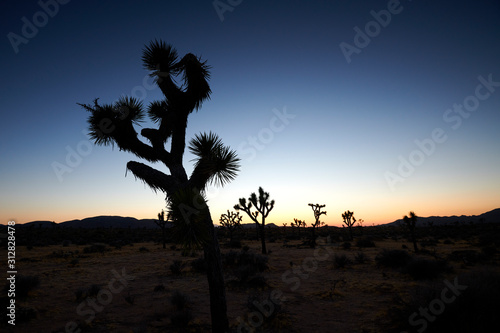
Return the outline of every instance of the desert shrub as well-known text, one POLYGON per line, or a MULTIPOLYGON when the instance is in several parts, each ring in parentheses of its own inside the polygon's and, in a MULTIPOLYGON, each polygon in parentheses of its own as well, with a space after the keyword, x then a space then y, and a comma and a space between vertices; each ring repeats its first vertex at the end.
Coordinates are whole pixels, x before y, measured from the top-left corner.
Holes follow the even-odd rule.
POLYGON ((371 238, 367 237, 365 237, 357 239, 356 244, 357 247, 362 248, 375 247, 375 243, 374 242, 371 238))
POLYGON ((344 254, 336 254, 334 257, 334 267, 337 268, 344 268, 352 264, 352 263, 351 259, 344 254))
POLYGON ((265 277, 260 274, 261 273, 268 269, 268 258, 262 255, 249 252, 240 251, 240 252, 230 251, 223 256, 223 261, 226 266, 232 268, 232 273, 236 278, 239 285, 243 285, 249 287, 264 287, 267 285, 265 277))
POLYGON ((204 258, 202 257, 201 257, 191 261, 191 266, 194 271, 200 273, 205 273, 208 267, 206 262, 204 258))
POLYGON ((93 284, 88 288, 87 293, 87 297, 93 297, 97 296, 101 289, 101 286, 97 284, 93 284))
POLYGON ((251 248, 247 245, 245 245, 242 247, 242 251, 244 252, 248 252, 250 249, 251 248))
POLYGON ((139 249, 139 252, 149 252, 151 251, 147 248, 143 246, 142 245, 139 249))
POLYGON ((461 262, 472 265, 477 263, 483 260, 484 259, 484 255, 483 255, 478 252, 474 250, 456 250, 449 254, 448 257, 449 261, 461 262))
POLYGON ((374 258, 378 266, 382 266, 394 268, 399 268, 405 266, 412 258, 408 252, 403 250, 389 250, 385 249, 374 258))
POLYGON ((448 266, 447 262, 443 261, 431 260, 421 258, 417 258, 409 261, 402 269, 402 273, 409 274, 412 278, 416 280, 431 279, 437 278, 442 272, 450 271, 450 267, 448 266))
POLYGON ((172 325, 178 328, 186 328, 192 320, 193 316, 190 307, 190 302, 189 297, 185 294, 175 290, 170 299, 170 302, 174 309, 173 310, 170 318, 172 325))
POLYGON ((408 302, 404 302, 400 309, 392 312, 398 314, 392 317, 398 332, 404 330, 415 332, 437 333, 448 332, 460 333, 471 332, 488 332, 495 327, 500 327, 500 317, 497 313, 498 303, 500 296, 500 273, 492 270, 478 270, 461 275, 453 279, 448 280, 448 284, 440 282, 431 283, 414 289, 408 302), (433 304, 443 303, 444 310, 438 312, 432 311, 433 304), (455 285, 455 283, 467 289, 454 291, 450 289, 448 285, 455 285), (426 309, 428 315, 432 317, 433 321, 425 320, 420 308, 426 309), (444 289, 447 289, 446 296, 452 301, 444 303, 442 297, 444 289), (409 318, 413 315, 414 326, 409 326, 409 318))
POLYGON ((62 246, 65 247, 67 247, 71 245, 72 242, 69 240, 65 240, 62 242, 62 246))
POLYGON ((72 259, 70 262, 70 266, 73 267, 77 266, 79 263, 79 259, 75 258, 76 259, 72 259))
MULTIPOLYGON (((17 275, 15 279, 15 292, 16 296, 20 299, 26 299, 30 291, 36 289, 40 284, 40 280, 38 276, 17 275)), ((5 286, 3 290, 7 292, 10 288, 10 282, 8 281, 5 286)))
POLYGON ((443 242, 443 244, 449 245, 453 245, 455 243, 449 239, 445 239, 443 242))
POLYGON ((349 242, 345 242, 342 244, 342 248, 346 250, 349 250, 351 247, 351 243, 349 242))
POLYGON ((262 327, 256 331, 261 332, 292 332, 292 325, 290 321, 288 312, 284 308, 279 298, 271 297, 274 295, 270 291, 267 295, 250 294, 247 299, 247 304, 248 314, 247 319, 249 326, 255 327, 253 322, 255 317, 262 318, 262 327))
POLYGON ((354 257, 354 259, 356 262, 361 264, 366 262, 370 260, 369 259, 364 252, 357 252, 354 257))
POLYGON ((87 254, 92 253, 102 253, 106 251, 107 249, 106 245, 105 244, 97 243, 98 244, 93 244, 89 246, 83 248, 83 252, 87 254))
POLYGON ((185 266, 185 263, 179 260, 174 260, 172 264, 169 267, 170 270, 173 275, 181 275, 183 270, 185 266))

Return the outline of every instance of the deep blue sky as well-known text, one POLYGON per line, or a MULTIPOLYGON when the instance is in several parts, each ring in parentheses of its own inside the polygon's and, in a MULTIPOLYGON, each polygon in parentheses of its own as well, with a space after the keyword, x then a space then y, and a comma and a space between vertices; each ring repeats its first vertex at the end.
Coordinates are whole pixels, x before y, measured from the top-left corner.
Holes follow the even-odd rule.
MULTIPOLYGON (((323 220, 331 225, 340 225, 342 211, 351 210, 368 224, 392 221, 413 210, 419 215, 477 214, 500 207, 500 130, 500 83, 478 88, 482 81, 500 82, 500 3, 493 1, 460 2, 404 1, 394 6, 389 24, 371 32, 370 42, 346 59, 339 45, 346 43, 355 46, 355 27, 376 29, 371 11, 387 10, 388 1, 244 1, 219 16, 211 1, 68 1, 52 17, 45 15, 38 1, 5 1, 0 5, 2 37, 0 155, 0 224, 13 218, 20 223, 36 220, 60 221, 98 215, 118 215, 152 219, 164 206, 164 194, 156 194, 124 170, 127 161, 140 159, 109 147, 90 147, 87 135, 87 113, 75 103, 90 103, 97 96, 104 103, 112 103, 122 95, 134 95, 148 102, 161 98, 160 90, 152 86, 140 59, 144 45, 157 37, 173 45, 181 56, 191 51, 211 64, 212 98, 189 119, 188 136, 204 131, 216 131, 225 143, 237 150, 243 162, 239 177, 226 187, 208 190, 213 220, 262 185, 277 203, 268 220, 280 224, 298 218, 310 222, 313 216, 308 203, 325 203, 328 214, 323 220), (23 26, 36 20, 39 25, 37 34, 24 27, 24 33, 33 34, 15 47, 11 40, 23 36, 23 26), (70 167, 67 162, 68 148, 83 153, 70 167), (73 171, 57 175, 53 165, 65 165, 73 171), (453 112, 453 106, 466 103, 472 111, 453 112), (291 116, 283 123, 273 118, 285 112, 291 116), (427 143, 420 149, 415 140, 427 143), (429 143, 436 128, 434 143, 429 143)), ((185 156, 188 173, 191 156, 185 156)))

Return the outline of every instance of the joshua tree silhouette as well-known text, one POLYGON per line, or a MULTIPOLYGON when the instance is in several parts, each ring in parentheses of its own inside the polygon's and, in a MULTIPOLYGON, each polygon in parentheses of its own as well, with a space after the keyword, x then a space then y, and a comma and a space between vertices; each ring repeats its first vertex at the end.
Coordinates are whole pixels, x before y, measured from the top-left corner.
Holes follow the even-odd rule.
POLYGON ((155 220, 155 224, 159 226, 161 228, 162 232, 162 237, 163 249, 166 249, 166 227, 169 221, 171 222, 171 214, 167 213, 167 219, 165 219, 165 213, 163 210, 159 213, 158 214, 158 220, 155 220))
POLYGON ((227 214, 221 214, 220 220, 219 221, 221 225, 222 226, 226 228, 229 232, 230 238, 230 242, 234 241, 233 240, 233 233, 236 229, 241 228, 241 222, 243 217, 237 211, 236 213, 231 211, 227 210, 227 214))
POLYGON ((273 200, 269 201, 269 193, 264 191, 262 187, 259 187, 259 197, 253 192, 248 199, 248 205, 245 198, 240 198, 239 203, 234 206, 235 211, 242 210, 247 213, 250 218, 255 222, 258 227, 260 231, 260 235, 262 247, 262 253, 267 254, 265 239, 265 220, 274 206, 275 201, 273 200), (261 222, 257 220, 259 214, 261 214, 261 222), (256 211, 252 211, 252 207, 255 207, 256 211))
POLYGON ((409 212, 409 218, 406 214, 403 218, 403 220, 409 231, 412 243, 413 243, 415 253, 419 251, 418 250, 416 239, 415 230, 417 218, 416 214, 412 211, 409 212))
POLYGON ((355 224, 356 220, 354 216, 353 217, 353 212, 352 212, 348 210, 342 214, 343 222, 348 228, 349 230, 350 239, 351 241, 353 240, 352 227, 355 224))
POLYGON ((315 221, 312 225, 312 233, 311 246, 314 247, 316 246, 316 242, 315 229, 320 226, 325 224, 319 220, 322 214, 326 215, 327 211, 322 211, 320 210, 326 206, 326 205, 315 204, 309 203, 308 205, 312 208, 314 215, 315 221))
POLYGON ((99 104, 96 98, 93 104, 78 104, 91 113, 88 120, 91 137, 97 145, 116 145, 122 150, 130 152, 149 162, 161 162, 170 170, 169 175, 142 163, 131 161, 127 163, 127 169, 148 185, 155 191, 160 190, 166 194, 169 211, 174 222, 172 230, 173 238, 187 247, 197 246, 202 248, 208 265, 207 276, 209 285, 212 328, 212 332, 226 332, 228 328, 226 298, 219 246, 208 206, 203 196, 206 186, 211 183, 221 186, 235 178, 239 168, 239 160, 235 152, 223 144, 219 137, 213 133, 196 135, 190 142, 188 150, 196 156, 194 170, 189 178, 186 173, 182 161, 186 144, 186 130, 188 117, 194 110, 198 110, 203 102, 210 97, 211 90, 207 81, 210 77, 209 66, 199 58, 189 52, 179 61, 176 50, 162 41, 155 40, 145 47, 142 58, 143 63, 164 95, 165 100, 152 102, 147 109, 147 114, 153 122, 158 124, 158 128, 143 128, 140 133, 150 144, 141 141, 133 125, 141 122, 145 112, 142 102, 132 97, 123 97, 113 104, 99 104), (176 76, 183 82, 179 87, 175 82, 176 76), (166 150, 165 145, 170 139, 170 151, 166 150))

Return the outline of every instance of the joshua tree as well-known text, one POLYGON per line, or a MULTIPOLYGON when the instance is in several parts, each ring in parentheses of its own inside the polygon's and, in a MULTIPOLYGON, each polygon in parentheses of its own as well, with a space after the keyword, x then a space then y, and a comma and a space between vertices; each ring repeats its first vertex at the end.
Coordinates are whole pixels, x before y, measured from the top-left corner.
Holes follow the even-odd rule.
POLYGON ((356 220, 354 216, 353 217, 353 212, 352 212, 348 210, 342 214, 343 222, 347 227, 348 227, 351 241, 353 240, 352 227, 355 224, 356 220))
POLYGON ((315 222, 311 225, 312 227, 312 233, 311 246, 314 247, 316 246, 316 242, 315 229, 320 226, 325 224, 319 220, 322 214, 326 215, 327 211, 321 211, 321 209, 325 207, 325 205, 315 204, 309 203, 311 204, 307 204, 312 208, 315 220, 315 222))
POLYGON ((167 218, 165 221, 165 213, 162 209, 161 213, 158 213, 158 220, 155 220, 155 224, 156 224, 160 227, 162 231, 162 235, 163 249, 167 248, 166 247, 166 227, 169 222, 171 222, 171 214, 168 214, 167 212, 167 218))
POLYGON ((212 325, 212 332, 226 332, 228 328, 226 298, 219 246, 207 203, 203 196, 206 186, 211 183, 222 185, 234 179, 239 169, 239 160, 235 152, 223 144, 220 138, 214 133, 196 135, 189 143, 189 151, 196 156, 193 173, 188 177, 182 163, 186 144, 186 130, 188 117, 194 110, 198 110, 203 102, 210 97, 211 91, 208 83, 209 75, 209 67, 206 62, 190 53, 179 60, 176 50, 162 41, 155 40, 145 47, 142 58, 144 66, 149 71, 166 99, 153 102, 147 108, 148 117, 157 124, 158 128, 143 128, 140 133, 147 141, 143 143, 134 127, 144 118, 145 110, 141 101, 131 97, 123 97, 113 104, 99 104, 97 99, 91 104, 79 104, 91 114, 88 119, 91 139, 98 145, 117 145, 120 150, 130 152, 150 163, 162 162, 169 170, 169 175, 142 163, 131 161, 127 163, 127 169, 152 188, 155 192, 159 190, 165 193, 170 214, 174 222, 172 233, 173 238, 187 247, 201 247, 208 265, 207 275, 209 288, 212 325), (170 139, 170 151, 165 147, 170 139), (177 85, 176 79, 182 81, 182 85, 177 85))
POLYGON ((294 222, 291 222, 291 225, 292 227, 296 227, 298 230, 298 235, 300 239, 300 228, 301 226, 305 228, 306 226, 306 222, 298 219, 294 218, 294 222))
POLYGON ((410 233, 411 240, 413 243, 415 253, 419 251, 418 250, 416 239, 415 230, 417 218, 416 214, 412 211, 410 211, 409 216, 409 218, 406 214, 403 218, 403 220, 410 233))
POLYGON ((233 239, 233 233, 236 229, 241 228, 241 226, 242 216, 237 211, 236 213, 231 211, 227 210, 227 214, 221 214, 220 220, 219 220, 222 226, 226 228, 229 232, 230 236, 230 240, 232 243, 233 239))
POLYGON ((262 187, 259 187, 259 198, 255 193, 251 193, 250 197, 248 199, 248 204, 245 198, 240 198, 239 203, 234 206, 235 211, 242 210, 248 214, 251 219, 255 222, 257 226, 260 231, 260 235, 262 247, 262 253, 267 254, 265 239, 265 220, 274 206, 275 202, 274 200, 269 201, 269 193, 264 191, 262 187), (261 222, 259 222, 257 218, 260 213, 261 217, 261 222), (253 206, 257 211, 251 211, 253 206))

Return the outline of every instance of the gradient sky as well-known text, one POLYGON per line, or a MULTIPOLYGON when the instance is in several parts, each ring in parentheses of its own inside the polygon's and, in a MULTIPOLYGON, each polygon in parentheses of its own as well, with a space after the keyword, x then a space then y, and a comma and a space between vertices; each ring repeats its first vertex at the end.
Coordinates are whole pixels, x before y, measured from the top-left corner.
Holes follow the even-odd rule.
MULTIPOLYGON (((208 188, 208 197, 214 223, 242 197, 247 197, 261 185, 277 202, 267 221, 279 224, 298 218, 310 223, 314 218, 308 203, 326 204, 327 215, 321 219, 330 225, 341 225, 341 213, 349 209, 367 225, 391 222, 414 210, 419 216, 444 215, 475 215, 500 207, 500 22, 500 2, 487 0, 471 2, 395 1, 233 1, 221 0, 230 10, 218 13, 212 1, 63 1, 47 15, 38 1, 4 1, 1 5, 1 47, 0 198, 0 224, 12 219, 20 223, 36 220, 63 221, 101 215, 117 215, 152 219, 165 205, 163 193, 155 193, 125 170, 127 161, 141 159, 113 148, 91 146, 87 136, 87 113, 75 103, 91 103, 95 97, 104 103, 112 103, 122 95, 136 96, 148 103, 163 96, 147 76, 140 59, 144 45, 157 37, 175 46, 181 56, 190 52, 202 57, 211 65, 211 99, 189 118, 188 139, 203 131, 213 131, 238 152, 243 164, 238 178, 223 188, 208 188), (66 165, 71 171, 56 175, 54 163, 66 165), (79 152, 80 159, 67 159, 69 150, 79 152), (39 26, 35 32, 27 26, 35 21, 39 26), (358 34, 367 28, 369 41, 358 34), (290 115, 283 121, 276 115, 290 115), (342 49, 352 52, 347 58, 342 49), (375 23, 375 14, 383 24, 375 23)), ((190 174, 192 156, 185 154, 185 166, 190 174)))

